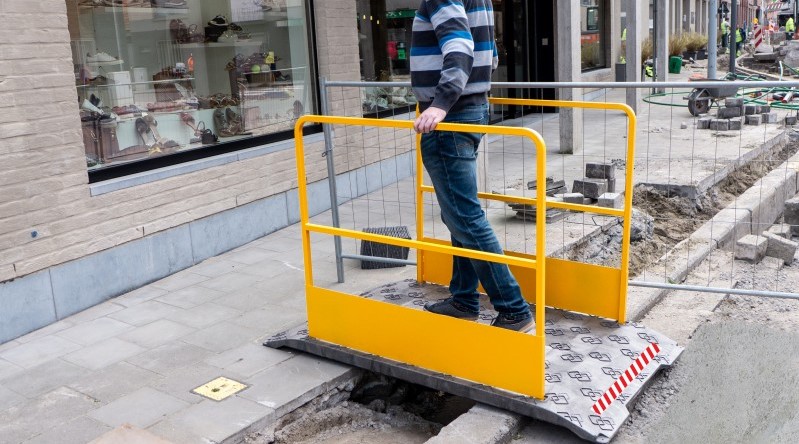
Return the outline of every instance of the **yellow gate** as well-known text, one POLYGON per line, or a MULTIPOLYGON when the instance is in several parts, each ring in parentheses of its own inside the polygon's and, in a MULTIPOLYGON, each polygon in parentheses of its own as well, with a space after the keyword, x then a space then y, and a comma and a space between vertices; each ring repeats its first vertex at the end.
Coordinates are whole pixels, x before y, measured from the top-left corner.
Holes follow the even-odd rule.
MULTIPOLYGON (((617 320, 624 323, 630 234, 632 175, 635 135, 635 116, 630 108, 622 104, 511 99, 492 99, 493 104, 585 108, 622 111, 629 117, 625 206, 623 210, 546 201, 545 187, 538 187, 535 199, 480 193, 479 198, 534 205, 536 210, 536 255, 530 255, 509 251, 502 255, 454 247, 445 242, 424 236, 423 194, 435 192, 433 188, 423 184, 421 154, 417 148, 416 203, 417 240, 409 240, 310 223, 302 131, 305 124, 314 123, 413 130, 413 122, 392 120, 308 115, 297 120, 295 131, 301 233, 304 253, 309 337, 414 366, 536 398, 544 398, 545 322, 545 307, 550 306, 617 320), (442 316, 315 286, 313 278, 311 242, 311 232, 417 249, 418 281, 447 284, 451 276, 452 255, 507 264, 517 278, 525 298, 535 306, 536 334, 526 334, 442 316), (546 208, 559 208, 625 218, 621 269, 546 258, 546 208)), ((546 145, 539 133, 527 128, 440 123, 437 130, 529 138, 536 147, 536 178, 539 183, 546 183, 546 145)))

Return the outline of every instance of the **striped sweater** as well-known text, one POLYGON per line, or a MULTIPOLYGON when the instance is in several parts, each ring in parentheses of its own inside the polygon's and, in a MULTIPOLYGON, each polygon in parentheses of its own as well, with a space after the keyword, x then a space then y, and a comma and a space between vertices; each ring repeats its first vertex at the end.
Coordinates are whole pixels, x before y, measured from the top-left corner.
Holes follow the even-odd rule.
POLYGON ((410 64, 413 89, 422 110, 432 106, 448 111, 469 105, 486 103, 492 73, 498 63, 494 32, 494 18, 491 0, 422 0, 413 22, 410 64))

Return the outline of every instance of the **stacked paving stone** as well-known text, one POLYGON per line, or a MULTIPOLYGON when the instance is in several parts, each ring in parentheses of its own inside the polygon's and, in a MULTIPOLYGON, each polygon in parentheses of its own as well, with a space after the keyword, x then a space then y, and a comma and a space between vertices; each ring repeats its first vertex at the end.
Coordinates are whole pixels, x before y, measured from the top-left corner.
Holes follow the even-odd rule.
POLYGON ((623 194, 616 192, 616 187, 615 166, 609 163, 587 163, 585 169, 585 177, 582 179, 575 180, 572 189, 572 193, 562 196, 565 202, 572 203, 594 204, 595 203, 599 206, 613 208, 623 208, 623 194))
POLYGON ((799 236, 799 197, 786 201, 784 220, 784 224, 774 225, 760 236, 750 235, 745 236, 736 243, 735 258, 757 263, 767 256, 782 259, 785 265, 790 265, 793 261, 799 247, 799 243, 792 241, 792 236, 799 236))
MULTIPOLYGON (((536 206, 512 202, 507 204, 516 212, 516 218, 526 221, 536 222, 536 206)), ((561 195, 567 191, 565 181, 561 180, 556 181, 552 178, 546 178, 546 194, 549 200, 554 201, 561 201, 563 200, 554 196, 561 195)), ((499 192, 494 191, 495 194, 504 194, 510 196, 515 196, 529 198, 535 198, 537 193, 537 184, 535 180, 528 183, 528 190, 505 189, 499 192)), ((561 220, 567 216, 567 212, 559 209, 548 208, 546 211, 546 223, 552 223, 561 220)))
MULTIPOLYGON (((716 131, 741 130, 743 122, 747 125, 758 126, 764 123, 778 123, 778 115, 772 111, 770 106, 766 105, 762 105, 744 104, 744 98, 725 98, 724 106, 718 109, 716 118, 708 117, 701 118, 697 122, 697 129, 708 129, 716 131)), ((787 117, 785 124, 792 125, 796 123, 795 117, 789 121, 787 117)))

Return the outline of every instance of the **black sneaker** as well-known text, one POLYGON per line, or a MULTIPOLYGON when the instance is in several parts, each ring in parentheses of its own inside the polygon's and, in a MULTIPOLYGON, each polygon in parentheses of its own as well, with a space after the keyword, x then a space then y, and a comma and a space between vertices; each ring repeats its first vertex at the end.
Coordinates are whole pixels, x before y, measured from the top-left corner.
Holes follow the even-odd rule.
POLYGON ((227 27, 228 23, 226 17, 223 15, 218 15, 212 19, 208 22, 208 25, 212 26, 223 27, 227 27))
POLYGON ((490 325, 492 326, 525 333, 533 329, 535 325, 535 321, 531 313, 530 316, 520 319, 515 319, 503 314, 499 314, 490 325))
POLYGON ((478 313, 474 313, 469 311, 459 303, 454 301, 453 298, 448 298, 439 301, 427 303, 424 307, 425 311, 460 319, 471 320, 478 320, 478 313))

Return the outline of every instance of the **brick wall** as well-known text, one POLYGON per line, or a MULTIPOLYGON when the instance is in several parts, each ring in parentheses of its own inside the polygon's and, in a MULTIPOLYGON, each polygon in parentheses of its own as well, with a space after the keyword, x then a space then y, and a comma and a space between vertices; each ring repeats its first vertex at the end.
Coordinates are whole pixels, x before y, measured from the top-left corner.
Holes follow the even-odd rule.
MULTIPOLYGON (((0 194, 0 282, 72 260, 296 187, 294 150, 288 150, 125 189, 95 197, 90 196, 73 76, 65 0, 1 0, 0 12, 5 24, 0 31, 0 194)), ((337 80, 359 80, 358 39, 355 28, 355 0, 325 0, 315 2, 320 75, 337 80)), ((411 134, 388 130, 362 130, 358 128, 337 128, 335 162, 338 173, 367 165, 412 149, 411 134)), ((346 88, 331 102, 331 114, 360 115, 360 91, 346 88)), ((310 181, 325 179, 326 173, 321 144, 307 146, 306 163, 310 181)))

